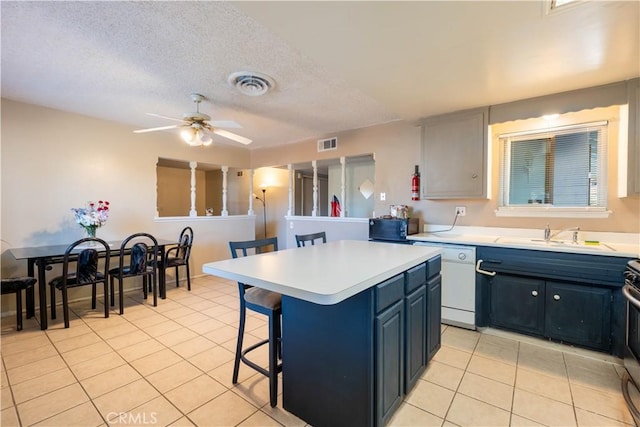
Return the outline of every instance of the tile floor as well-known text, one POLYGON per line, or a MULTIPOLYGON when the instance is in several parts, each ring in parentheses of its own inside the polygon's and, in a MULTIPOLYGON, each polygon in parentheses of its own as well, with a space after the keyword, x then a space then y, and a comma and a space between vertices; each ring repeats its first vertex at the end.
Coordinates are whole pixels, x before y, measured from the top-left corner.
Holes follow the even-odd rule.
MULTIPOLYGON (((237 323, 237 289, 235 283, 211 277, 193 279, 191 293, 183 287, 169 289, 167 298, 154 308, 135 294, 129 294, 124 316, 113 311, 110 319, 103 319, 100 306, 92 312, 89 301, 74 303, 70 329, 65 329, 60 318, 46 331, 40 331, 35 319, 26 320, 24 331, 15 332, 14 317, 2 319, 1 352, 1 425, 85 426, 124 425, 225 426, 304 426, 305 422, 277 407, 268 406, 268 380, 244 365, 240 371, 240 384, 232 386, 231 379, 237 323)), ((545 343, 515 335, 508 337, 494 331, 477 332, 442 326, 442 346, 420 381, 407 397, 390 423, 395 426, 611 426, 634 425, 620 392, 619 377, 624 369, 618 360, 545 343)), ((248 318, 248 341, 257 340, 268 333, 264 316, 254 314, 248 318)))

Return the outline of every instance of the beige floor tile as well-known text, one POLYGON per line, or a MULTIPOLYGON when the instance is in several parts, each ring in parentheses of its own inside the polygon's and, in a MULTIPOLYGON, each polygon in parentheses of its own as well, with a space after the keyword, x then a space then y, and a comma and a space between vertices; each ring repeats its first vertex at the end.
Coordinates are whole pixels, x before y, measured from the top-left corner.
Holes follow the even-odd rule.
POLYGON ((460 328, 448 328, 441 336, 442 340, 442 344, 464 351, 472 353, 476 346, 480 337, 480 333, 476 331, 473 331, 460 328))
POLYGON ((237 327, 233 327, 228 325, 214 330, 208 333, 204 334, 205 337, 218 344, 221 344, 226 342, 237 337, 238 331, 237 327))
POLYGON ((464 376, 461 382, 458 390, 458 394, 462 393, 467 396, 492 405, 508 411, 511 410, 513 391, 513 387, 500 382, 468 372, 464 376))
POLYGON ((216 305, 210 308, 203 310, 202 309, 202 313, 212 318, 218 318, 218 316, 234 311, 234 309, 223 305, 217 305, 216 303, 216 305))
POLYGON ((571 390, 575 407, 596 413, 605 417, 610 418, 629 424, 633 424, 633 420, 627 408, 621 393, 611 393, 575 384, 571 384, 571 390))
POLYGON ((4 427, 19 427, 20 425, 15 407, 11 407, 7 408, 0 411, 0 424, 4 427))
POLYGON ((70 366, 70 368, 79 381, 112 369, 116 367, 124 365, 127 362, 115 352, 110 352, 101 356, 70 366))
POLYGON ((147 328, 165 322, 169 320, 168 318, 151 310, 149 310, 152 314, 139 319, 133 321, 138 328, 146 332, 147 328))
POLYGON ((107 421, 111 425, 148 425, 165 426, 177 421, 184 415, 174 407, 168 400, 161 396, 147 402, 140 406, 130 410, 123 414, 119 414, 107 421))
POLYGON ((166 349, 165 346, 154 339, 149 340, 120 349, 117 351, 119 355, 123 357, 126 361, 130 363, 136 360, 141 358, 158 352, 166 349))
POLYGON ((96 426, 101 426, 105 424, 103 419, 91 402, 86 402, 79 405, 54 416, 37 423, 36 426, 46 426, 55 427, 66 426, 70 427, 75 426, 79 427, 96 426))
POLYGON ((190 308, 199 312, 201 312, 205 310, 210 308, 216 304, 208 299, 203 298, 199 296, 199 301, 189 302, 188 304, 189 308, 190 308))
POLYGON ((486 334, 482 334, 473 354, 501 362, 516 365, 518 357, 519 343, 516 341, 501 337, 486 334))
POLYGON ((526 343, 521 343, 518 358, 518 366, 531 371, 536 371, 546 375, 565 378, 567 374, 563 354, 562 352, 526 343))
POLYGON ((239 312, 238 312, 234 310, 217 316, 216 319, 227 324, 235 326, 239 324, 239 312))
POLYGON ((67 366, 60 355, 56 354, 56 355, 15 368, 7 370, 6 374, 12 386, 28 380, 33 379, 45 374, 65 368, 67 366))
POLYGON ((196 427, 187 417, 183 417, 170 424, 169 427, 196 427))
POLYGON ((512 410, 514 414, 536 421, 549 426, 575 426, 576 424, 573 407, 563 403, 522 390, 516 389, 514 395, 513 408, 512 410))
MULTIPOLYGON (((207 374, 226 387, 230 389, 235 386, 232 382, 233 368, 233 361, 224 364, 212 370, 207 372, 207 374)), ((240 383, 255 375, 261 375, 257 371, 246 365, 241 363, 238 375, 238 382, 240 383)))
POLYGON ((542 396, 568 404, 572 404, 572 398, 568 379, 555 376, 548 376, 536 371, 532 371, 522 368, 518 368, 516 383, 516 388, 520 389, 542 396))
MULTIPOLYGON (((3 355, 4 364, 7 371, 23 366, 54 356, 58 355, 58 352, 52 344, 48 344, 40 347, 29 350, 8 355, 3 355)), ((3 345, 3 351, 4 349, 4 343, 3 345)))
POLYGON ((604 426, 613 427, 628 427, 633 425, 631 424, 626 424, 622 422, 609 418, 605 417, 589 411, 578 408, 575 409, 578 425, 580 427, 600 427, 604 426))
POLYGON ((516 368, 514 365, 502 362, 477 355, 473 355, 467 368, 467 371, 509 385, 513 386, 515 382, 516 372, 516 368))
POLYGON ((195 337, 170 347, 172 350, 184 358, 188 358, 197 354, 213 348, 218 345, 204 337, 200 336, 195 337))
POLYGON ((69 369, 66 366, 65 368, 55 371, 49 373, 33 379, 23 382, 12 387, 12 391, 16 402, 18 404, 34 398, 68 386, 77 382, 75 377, 69 369))
POLYGON ((464 374, 464 370, 435 361, 431 361, 428 365, 425 372, 422 376, 422 379, 441 386, 453 391, 456 391, 464 374))
POLYGON ((91 328, 83 322, 82 323, 74 324, 73 327, 65 328, 63 324, 62 324, 57 327, 49 327, 46 331, 47 336, 49 337, 51 341, 55 343, 62 340, 66 340, 72 338, 89 333, 94 332, 91 328))
POLYGON ((60 353, 64 353, 73 350, 91 345, 103 341, 97 334, 91 331, 89 333, 73 337, 58 341, 54 344, 56 348, 60 353))
POLYGON ((197 312, 181 317, 175 318, 175 321, 180 324, 187 327, 204 321, 210 319, 209 317, 204 314, 197 312))
POLYGON ((163 315, 170 319, 174 320, 188 315, 196 313, 196 311, 184 306, 180 304, 180 306, 175 308, 171 310, 163 311, 163 315))
POLYGON ((210 317, 205 320, 188 326, 188 328, 197 333, 203 335, 221 327, 225 326, 226 324, 210 317))
POLYGON ((189 361, 204 372, 208 372, 234 359, 234 354, 225 348, 217 346, 192 356, 188 358, 189 361))
MULTIPOLYGON (((97 332, 107 329, 116 328, 116 327, 129 328, 130 323, 122 317, 117 315, 112 315, 108 318, 103 318, 103 312, 93 317, 83 317, 84 322, 93 330, 97 332)), ((107 332, 107 334, 116 333, 115 329, 107 332)))
POLYGON ((185 307, 175 301, 171 300, 169 298, 159 303, 158 306, 154 308, 155 311, 164 315, 164 313, 172 311, 178 309, 185 307))
POLYGON ((131 383, 141 378, 140 374, 134 370, 131 366, 125 364, 86 379, 82 380, 81 383, 85 390, 92 399, 131 383))
MULTIPOLYGON (((258 408, 270 403, 269 380, 265 375, 255 375, 233 386, 230 390, 246 400, 254 406, 258 408)), ((278 379, 278 396, 282 394, 282 378, 279 374, 278 379)), ((281 404, 281 398, 278 397, 278 400, 281 404)))
POLYGON ((452 391, 426 381, 420 380, 416 383, 413 389, 405 398, 406 402, 418 408, 431 413, 442 418, 444 418, 451 404, 455 393, 452 391))
POLYGON ((131 364, 141 375, 146 376, 172 365, 176 364, 182 360, 182 358, 172 351, 168 349, 165 349, 160 351, 135 360, 131 364))
POLYGON ((9 407, 14 406, 14 401, 12 396, 11 389, 8 387, 4 387, 0 389, 0 410, 3 410, 9 407))
MULTIPOLYGON (((134 332, 139 331, 137 326, 127 321, 122 321, 117 325, 109 327, 101 328, 95 332, 103 339, 108 340, 120 336, 134 332)), ((113 318, 119 318, 118 316, 113 318)))
POLYGON ((65 360, 68 365, 72 366, 76 364, 95 359, 106 354, 115 352, 104 342, 99 342, 94 344, 67 352, 62 354, 62 356, 65 360))
MULTIPOLYGON (((9 386, 9 381, 7 376, 7 372, 3 369, 1 370, 0 371, 0 388, 3 388, 9 386)), ((0 363, 0 366, 2 366, 2 363, 0 363)))
POLYGON ((87 395, 78 383, 76 383, 28 401, 18 405, 18 411, 21 421, 24 426, 28 426, 56 415, 90 400, 87 395))
POLYGON ((123 348, 128 347, 137 343, 143 342, 152 338, 144 332, 140 330, 135 330, 135 331, 122 335, 117 336, 106 340, 109 345, 116 350, 119 350, 123 348))
POLYGON ((155 337, 161 343, 168 347, 171 347, 178 344, 197 337, 199 335, 194 332, 190 330, 185 327, 180 327, 180 328, 162 335, 155 337))
POLYGON ((147 380, 157 389, 162 393, 164 393, 181 385, 203 374, 203 371, 200 370, 187 361, 180 361, 180 362, 158 371, 150 375, 146 376, 147 380))
POLYGON ((483 402, 471 398, 457 393, 446 416, 446 420, 454 424, 461 426, 506 426, 509 424, 510 416, 509 412, 483 402))
POLYGON ((467 352, 443 345, 438 351, 433 358, 433 360, 461 369, 466 369, 469 362, 471 358, 471 354, 467 352))
POLYGON ((568 377, 571 383, 576 383, 580 385, 600 390, 616 393, 620 390, 620 378, 614 366, 610 363, 597 361, 573 355, 566 355, 568 377))
POLYGON ((306 422, 287 411, 282 408, 281 406, 271 407, 270 404, 266 404, 261 408, 261 412, 263 412, 273 419, 280 423, 282 426, 291 427, 298 427, 309 426, 306 422))
POLYGON ((513 414, 511 415, 511 419, 510 426, 513 427, 545 427, 541 424, 536 422, 520 416, 513 414))
POLYGON ((51 345, 49 338, 44 334, 39 334, 23 340, 16 340, 12 342, 5 343, 4 341, 2 344, 2 353, 4 357, 18 353, 24 352, 36 349, 44 346, 51 345))
POLYGON ((389 421, 388 426, 391 427, 414 427, 419 426, 430 427, 441 426, 443 422, 443 419, 421 409, 415 407, 407 403, 403 403, 389 421))
POLYGON ((206 375, 202 375, 188 382, 163 394, 171 403, 184 413, 190 412, 218 396, 228 390, 218 382, 206 375))
POLYGON ((140 379, 103 395, 93 400, 95 405, 103 417, 108 418, 112 418, 113 413, 118 413, 127 412, 159 396, 159 394, 145 379, 140 379))
POLYGON ((155 324, 151 326, 146 327, 144 331, 146 333, 152 337, 156 338, 157 337, 178 330, 183 329, 183 326, 179 324, 172 320, 167 320, 160 323, 155 324))
POLYGON ((280 427, 281 424, 263 412, 257 411, 239 424, 236 426, 249 427, 280 427))
POLYGON ((225 426, 236 425, 246 419, 258 410, 246 401, 229 390, 186 415, 197 425, 218 426, 225 426))

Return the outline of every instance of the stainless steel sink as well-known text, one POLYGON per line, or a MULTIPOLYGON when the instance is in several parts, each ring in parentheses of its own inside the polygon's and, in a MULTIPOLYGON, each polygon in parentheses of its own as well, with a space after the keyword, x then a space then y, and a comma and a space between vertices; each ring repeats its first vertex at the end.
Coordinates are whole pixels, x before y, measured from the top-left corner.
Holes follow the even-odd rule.
POLYGON ((573 248, 580 250, 595 251, 611 251, 615 252, 615 249, 603 243, 596 245, 588 245, 581 241, 574 243, 570 240, 554 240, 546 241, 543 239, 537 239, 518 237, 510 237, 500 236, 493 241, 496 243, 509 244, 513 244, 529 246, 547 247, 572 249, 573 248))

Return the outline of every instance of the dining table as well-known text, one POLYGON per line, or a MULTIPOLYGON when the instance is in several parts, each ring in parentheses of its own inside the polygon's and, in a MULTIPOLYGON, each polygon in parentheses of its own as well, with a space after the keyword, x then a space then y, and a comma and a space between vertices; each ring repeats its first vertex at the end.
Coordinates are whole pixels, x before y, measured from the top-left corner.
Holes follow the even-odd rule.
MULTIPOLYGON (((27 264, 27 275, 38 279, 39 304, 40 312, 40 329, 45 331, 48 327, 46 286, 47 288, 46 271, 52 270, 52 265, 56 264, 60 264, 64 262, 64 255, 70 244, 56 244, 52 245, 47 245, 13 248, 7 250, 18 260, 26 260, 27 264), (37 276, 35 274, 37 266, 37 276)), ((158 253, 159 259, 157 264, 163 266, 167 246, 176 245, 178 241, 167 239, 156 239, 158 244, 158 253)), ((27 291, 26 298, 26 312, 27 318, 35 316, 35 298, 33 289, 27 291)), ((166 299, 166 287, 165 272, 164 268, 159 268, 158 274, 159 294, 161 299, 166 299)), ((122 240, 106 241, 110 249, 110 257, 120 256, 122 240)), ((81 248, 72 253, 72 261, 77 260, 77 255, 81 252, 81 248)), ((98 252, 104 252, 104 250, 100 251, 100 246, 98 252)), ((107 300, 104 304, 108 304, 107 300)))

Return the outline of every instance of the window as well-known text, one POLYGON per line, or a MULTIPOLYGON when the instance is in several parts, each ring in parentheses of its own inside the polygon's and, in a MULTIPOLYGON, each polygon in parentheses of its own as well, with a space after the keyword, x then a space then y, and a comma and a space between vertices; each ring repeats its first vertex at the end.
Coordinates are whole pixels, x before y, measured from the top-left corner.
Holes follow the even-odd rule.
POLYGON ((501 164, 500 179, 500 211, 524 212, 533 213, 548 212, 565 213, 557 216, 572 216, 571 212, 589 212, 594 213, 606 211, 607 193, 606 173, 607 143, 607 122, 598 122, 534 131, 500 135, 501 164))

